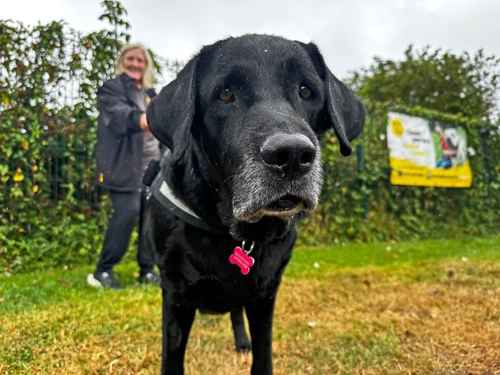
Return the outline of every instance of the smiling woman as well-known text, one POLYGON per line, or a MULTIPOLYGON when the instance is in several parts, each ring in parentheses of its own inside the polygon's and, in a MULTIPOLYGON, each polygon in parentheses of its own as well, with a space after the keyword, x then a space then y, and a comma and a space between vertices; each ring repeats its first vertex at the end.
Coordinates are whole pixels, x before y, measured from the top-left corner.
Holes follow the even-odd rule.
POLYGON ((141 44, 135 43, 133 44, 128 44, 122 49, 116 64, 116 72, 118 75, 125 73, 136 81, 141 87, 149 88, 153 86, 155 80, 154 77, 154 70, 151 57, 147 49, 141 44))
MULTIPOLYGON (((98 183, 110 193, 112 204, 112 210, 101 253, 95 272, 88 275, 87 281, 89 285, 97 287, 119 288, 118 280, 114 277, 112 269, 123 257, 128 247, 132 230, 138 220, 141 204, 142 177, 150 161, 160 159, 160 145, 151 133, 144 111, 149 101, 155 94, 151 87, 154 81, 151 58, 146 48, 139 44, 129 44, 122 49, 117 60, 116 67, 117 77, 105 82, 98 92, 99 112, 97 139, 97 169, 98 183)), ((154 266, 153 257, 138 247, 138 261, 140 269, 140 282, 159 284, 159 278, 153 271, 154 266)))

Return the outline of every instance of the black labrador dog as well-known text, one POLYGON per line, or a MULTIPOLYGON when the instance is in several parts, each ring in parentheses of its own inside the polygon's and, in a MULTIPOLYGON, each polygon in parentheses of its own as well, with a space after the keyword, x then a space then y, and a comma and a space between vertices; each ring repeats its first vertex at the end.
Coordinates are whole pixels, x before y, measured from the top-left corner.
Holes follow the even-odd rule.
POLYGON ((319 137, 329 129, 333 129, 338 139, 341 153, 348 156, 351 152, 350 141, 360 134, 364 119, 364 107, 350 90, 331 73, 316 45, 287 40, 276 36, 247 35, 236 38, 229 38, 205 47, 189 61, 174 81, 164 87, 148 108, 147 117, 153 134, 172 151, 164 159, 144 211, 142 239, 159 255, 163 295, 163 338, 162 375, 184 374, 184 356, 189 335, 196 311, 222 313, 231 311, 237 340, 245 348, 242 309, 247 313, 253 358, 251 375, 272 375, 272 326, 275 301, 283 272, 290 259, 296 236, 296 221, 317 205, 322 183, 319 137))

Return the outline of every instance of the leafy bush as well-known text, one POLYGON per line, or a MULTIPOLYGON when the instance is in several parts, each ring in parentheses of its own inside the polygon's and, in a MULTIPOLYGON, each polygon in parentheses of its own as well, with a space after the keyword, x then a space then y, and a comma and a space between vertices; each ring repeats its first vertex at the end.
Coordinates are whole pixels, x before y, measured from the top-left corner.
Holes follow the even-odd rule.
POLYGON ((411 44, 405 51, 403 59, 398 61, 376 57, 371 65, 353 74, 351 83, 361 97, 373 102, 388 103, 392 105, 404 105, 412 108, 418 106, 446 113, 459 114, 471 118, 491 118, 498 110, 498 92, 500 88, 500 58, 493 55, 486 55, 482 49, 472 55, 466 52, 458 54, 440 49, 434 49, 428 46, 418 50, 411 44))

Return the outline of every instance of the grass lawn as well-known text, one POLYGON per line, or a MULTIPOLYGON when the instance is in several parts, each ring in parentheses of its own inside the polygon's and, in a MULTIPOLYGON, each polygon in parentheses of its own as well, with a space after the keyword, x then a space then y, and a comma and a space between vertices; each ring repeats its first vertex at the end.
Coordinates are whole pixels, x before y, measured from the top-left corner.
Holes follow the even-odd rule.
MULTIPOLYGON (((494 237, 395 243, 361 244, 319 248, 298 248, 287 271, 279 294, 275 317, 274 340, 274 368, 277 375, 330 374, 440 374, 487 375, 500 374, 500 237, 494 237)), ((93 290, 85 285, 85 276, 91 270, 90 266, 64 270, 50 270, 12 276, 0 276, 0 374, 159 374, 161 301, 159 288, 137 286, 135 282, 135 264, 123 264, 116 270, 127 287, 124 291, 93 290)), ((249 374, 250 355, 234 353, 229 316, 197 315, 188 346, 186 369, 188 375, 228 375, 249 374)))

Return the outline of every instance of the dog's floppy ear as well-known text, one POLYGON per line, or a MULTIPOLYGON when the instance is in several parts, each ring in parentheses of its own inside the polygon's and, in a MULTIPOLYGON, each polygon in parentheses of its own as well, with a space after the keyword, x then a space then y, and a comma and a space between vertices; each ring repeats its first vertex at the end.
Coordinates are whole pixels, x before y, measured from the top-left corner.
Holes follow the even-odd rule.
POLYGON ((189 139, 190 129, 195 115, 196 89, 196 67, 198 57, 194 57, 188 63, 178 74, 176 78, 161 90, 159 94, 150 103, 147 110, 147 120, 152 133, 161 143, 169 147, 173 153, 181 151, 180 148, 184 149, 189 139))
POLYGON ((317 46, 313 43, 305 44, 301 43, 308 53, 312 60, 320 76, 324 80, 326 98, 323 113, 319 120, 320 122, 319 127, 321 131, 333 128, 340 143, 340 150, 343 155, 348 155, 352 152, 350 141, 359 136, 363 128, 365 113, 363 105, 350 89, 345 86, 340 80, 336 78, 326 65, 322 56, 317 46))

